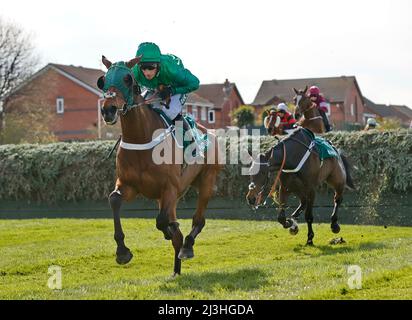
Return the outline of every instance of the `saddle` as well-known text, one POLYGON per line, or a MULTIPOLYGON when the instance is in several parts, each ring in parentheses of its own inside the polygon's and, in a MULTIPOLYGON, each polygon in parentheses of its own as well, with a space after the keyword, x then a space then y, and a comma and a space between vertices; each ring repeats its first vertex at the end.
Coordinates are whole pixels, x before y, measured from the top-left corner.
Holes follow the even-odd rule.
POLYGON ((206 152, 210 142, 207 134, 205 134, 198 129, 196 122, 190 115, 182 115, 182 116, 179 120, 183 121, 183 125, 177 127, 175 121, 173 121, 161 110, 156 108, 152 108, 160 117, 164 123, 166 129, 174 128, 172 135, 178 147, 183 149, 184 152, 192 143, 196 143, 196 155, 203 157, 206 152), (191 139, 184 139, 190 135, 191 139), (184 123, 185 121, 187 125, 185 127, 184 123))
POLYGON ((311 138, 311 140, 315 142, 315 146, 319 154, 320 160, 323 161, 324 159, 331 158, 338 158, 339 156, 338 150, 333 146, 331 142, 321 137, 315 136, 315 134, 310 130, 306 128, 302 128, 302 129, 305 133, 307 135, 311 138))

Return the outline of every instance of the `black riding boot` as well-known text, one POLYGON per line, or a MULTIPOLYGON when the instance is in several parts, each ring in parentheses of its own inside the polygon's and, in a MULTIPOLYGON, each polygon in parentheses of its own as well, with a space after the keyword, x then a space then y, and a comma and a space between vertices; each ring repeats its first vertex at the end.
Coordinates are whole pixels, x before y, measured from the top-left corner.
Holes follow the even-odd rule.
POLYGON ((188 123, 184 118, 182 114, 181 113, 176 116, 176 117, 173 121, 174 125, 177 121, 182 121, 183 125, 184 134, 186 132, 190 129, 190 127, 188 123))
POLYGON ((319 109, 318 109, 320 114, 322 117, 326 132, 332 131, 328 118, 326 114, 323 110, 319 109))

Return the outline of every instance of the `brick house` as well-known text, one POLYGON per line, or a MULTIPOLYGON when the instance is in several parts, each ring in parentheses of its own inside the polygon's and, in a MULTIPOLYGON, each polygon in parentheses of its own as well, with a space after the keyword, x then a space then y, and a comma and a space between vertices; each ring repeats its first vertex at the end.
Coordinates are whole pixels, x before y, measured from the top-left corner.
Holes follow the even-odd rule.
POLYGON ((365 114, 365 122, 369 118, 385 118, 392 118, 400 121, 402 126, 408 128, 412 125, 412 109, 404 105, 393 105, 377 104, 368 99, 364 97, 365 105, 364 104, 365 114))
POLYGON ((240 106, 244 104, 244 102, 239 92, 235 83, 230 83, 227 78, 224 83, 216 84, 201 84, 198 90, 194 92, 197 96, 210 102, 214 106, 209 110, 214 111, 215 119, 214 123, 210 123, 202 121, 202 116, 200 113, 200 123, 209 128, 226 128, 227 126, 231 126, 231 120, 230 113, 240 106))
POLYGON ((28 101, 35 106, 36 103, 46 103, 51 112, 55 113, 55 122, 50 124, 50 130, 57 136, 60 141, 93 139, 97 138, 98 110, 98 103, 101 98, 101 93, 96 84, 98 78, 105 73, 101 70, 50 63, 36 73, 26 81, 16 88, 11 94, 7 96, 4 102, 5 110, 11 110, 28 101))
POLYGON ((365 125, 364 110, 364 100, 358 82, 354 76, 340 76, 342 77, 318 78, 264 81, 263 82, 254 100, 251 105, 255 107, 257 115, 263 112, 264 107, 282 102, 292 103, 295 94, 293 88, 302 89, 306 86, 310 87, 314 85, 318 86, 326 99, 330 104, 329 117, 332 124, 335 129, 343 129, 348 125, 354 124, 365 125))

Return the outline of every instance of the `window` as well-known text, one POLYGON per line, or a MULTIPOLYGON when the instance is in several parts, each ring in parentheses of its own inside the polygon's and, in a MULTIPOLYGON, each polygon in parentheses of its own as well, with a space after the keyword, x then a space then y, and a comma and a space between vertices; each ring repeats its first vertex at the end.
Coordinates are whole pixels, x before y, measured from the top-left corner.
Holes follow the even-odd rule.
POLYGON ((63 114, 64 112, 64 98, 60 97, 56 99, 56 110, 57 114, 63 114))
POLYGON ((192 106, 192 114, 194 119, 197 120, 198 118, 198 113, 197 106, 192 106))
POLYGON ((352 102, 351 107, 351 115, 354 116, 355 114, 354 109, 354 105, 352 102))
POLYGON ((202 121, 206 121, 207 119, 207 112, 206 107, 201 107, 201 119, 202 121))
POLYGON ((211 123, 215 123, 215 110, 209 110, 208 113, 208 122, 211 123))

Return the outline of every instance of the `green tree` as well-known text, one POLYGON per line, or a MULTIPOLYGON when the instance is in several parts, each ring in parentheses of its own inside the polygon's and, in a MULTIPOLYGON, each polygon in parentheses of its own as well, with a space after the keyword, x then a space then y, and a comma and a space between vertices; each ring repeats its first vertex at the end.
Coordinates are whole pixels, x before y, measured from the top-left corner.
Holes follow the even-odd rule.
POLYGON ((255 117, 254 107, 250 106, 243 105, 238 108, 233 111, 232 111, 231 115, 232 123, 237 126, 240 127, 244 127, 250 125, 254 125, 255 117))
POLYGON ((383 131, 397 129, 401 129, 402 127, 401 121, 399 119, 393 118, 381 118, 379 119, 378 120, 378 125, 377 129, 383 131))

